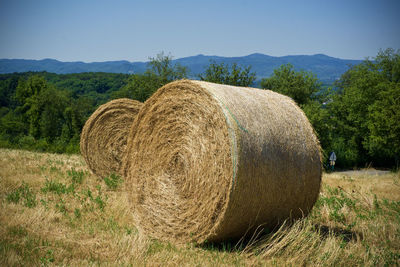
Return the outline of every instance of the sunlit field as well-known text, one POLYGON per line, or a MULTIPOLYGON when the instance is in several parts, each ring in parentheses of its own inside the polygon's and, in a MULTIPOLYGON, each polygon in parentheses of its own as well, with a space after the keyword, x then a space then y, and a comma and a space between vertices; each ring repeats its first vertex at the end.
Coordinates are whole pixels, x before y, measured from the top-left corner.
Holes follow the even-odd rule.
POLYGON ((0 266, 66 265, 70 266, 111 265, 123 266, 136 265, 194 265, 198 266, 265 265, 337 265, 347 266, 400 265, 400 173, 388 173, 384 175, 347 175, 338 173, 324 174, 320 196, 310 215, 290 225, 285 224, 276 229, 260 229, 254 235, 238 240, 216 244, 211 243, 201 244, 190 243, 178 246, 149 238, 139 232, 132 221, 128 195, 126 191, 123 178, 113 175, 100 179, 90 173, 82 157, 78 155, 61 155, 14 150, 0 149, 0 266))

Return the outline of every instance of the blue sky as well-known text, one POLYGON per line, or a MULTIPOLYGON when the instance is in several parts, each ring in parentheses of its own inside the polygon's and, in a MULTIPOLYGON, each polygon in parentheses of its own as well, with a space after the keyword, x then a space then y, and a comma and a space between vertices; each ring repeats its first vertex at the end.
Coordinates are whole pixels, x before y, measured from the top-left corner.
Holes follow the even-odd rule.
POLYGON ((52 58, 63 61, 83 61, 88 62, 117 60, 144 61, 162 51, 169 53, 175 58, 200 54, 226 56, 241 56, 253 53, 262 53, 274 56, 323 53, 331 56, 349 59, 362 59, 375 56, 380 48, 384 49, 390 47, 400 50, 400 0, 305 0, 301 1, 215 0, 192 1, 164 0, 130 1, 126 0, 82 0, 78 1, 44 0, 0 0, 0 58, 16 58, 35 59, 52 58))

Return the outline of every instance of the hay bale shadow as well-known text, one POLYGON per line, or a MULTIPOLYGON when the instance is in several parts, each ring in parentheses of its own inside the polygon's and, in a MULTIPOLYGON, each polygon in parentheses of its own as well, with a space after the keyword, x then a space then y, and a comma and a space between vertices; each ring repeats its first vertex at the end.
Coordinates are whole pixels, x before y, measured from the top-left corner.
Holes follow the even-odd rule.
POLYGON ((256 247, 262 242, 272 237, 277 232, 282 230, 281 226, 284 225, 290 228, 294 221, 285 221, 282 225, 278 225, 273 228, 269 228, 265 226, 261 225, 255 229, 250 230, 251 228, 240 238, 229 239, 219 242, 205 242, 196 246, 209 251, 230 252, 228 253, 237 252, 246 252, 251 250, 256 247))
POLYGON ((314 226, 316 231, 318 231, 321 237, 325 239, 331 235, 335 236, 336 237, 341 237, 344 241, 348 242, 353 241, 362 241, 364 238, 363 234, 359 232, 341 228, 339 227, 330 227, 325 225, 315 224, 314 226))
MULTIPOLYGON (((197 245, 197 247, 210 251, 228 252, 229 253, 237 252, 242 253, 251 251, 257 248, 262 243, 273 243, 275 239, 281 239, 283 235, 289 234, 292 227, 295 223, 295 221, 286 221, 281 225, 271 229, 259 227, 253 232, 250 231, 240 239, 231 239, 220 242, 206 242, 197 245)), ((338 227, 330 227, 325 225, 313 224, 309 229, 321 237, 321 239, 326 239, 330 236, 340 238, 347 243, 361 241, 365 238, 362 233, 338 227)))

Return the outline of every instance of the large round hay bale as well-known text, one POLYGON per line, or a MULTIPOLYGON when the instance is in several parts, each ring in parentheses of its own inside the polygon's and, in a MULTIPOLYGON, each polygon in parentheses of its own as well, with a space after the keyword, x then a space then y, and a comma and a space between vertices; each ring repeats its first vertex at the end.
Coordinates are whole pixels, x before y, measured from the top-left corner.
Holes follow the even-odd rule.
POLYGON ((247 232, 262 224, 269 228, 289 218, 297 218, 307 215, 318 197, 321 178, 321 158, 319 142, 313 131, 312 127, 302 111, 290 98, 268 90, 230 86, 198 81, 182 80, 167 84, 148 99, 138 114, 131 129, 123 168, 126 181, 130 188, 134 218, 139 229, 153 237, 178 243, 192 241, 201 242, 222 240, 241 237, 247 232))
POLYGON ((98 176, 103 177, 107 176, 112 173, 120 174, 121 168, 127 142, 127 138, 132 124, 140 108, 143 104, 139 101, 123 98, 114 100, 102 105, 89 117, 82 130, 80 144, 80 150, 90 170, 98 176))

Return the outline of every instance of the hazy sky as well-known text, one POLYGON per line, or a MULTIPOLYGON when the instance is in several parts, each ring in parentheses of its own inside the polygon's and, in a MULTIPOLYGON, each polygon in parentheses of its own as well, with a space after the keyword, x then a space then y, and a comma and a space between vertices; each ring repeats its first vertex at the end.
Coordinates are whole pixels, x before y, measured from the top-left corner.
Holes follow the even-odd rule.
POLYGON ((296 1, 282 0, 271 1, 265 0, 205 0, 201 1, 181 0, 149 0, 145 1, 103 0, 47 0, 0 0, 0 58, 14 58, 35 59, 52 58, 63 61, 83 61, 87 62, 115 60, 144 61, 162 51, 169 53, 176 58, 200 54, 226 56, 241 56, 253 53, 262 53, 274 56, 323 53, 331 56, 349 59, 362 59, 375 56, 380 48, 384 49, 390 47, 400 50, 400 0, 300 0, 296 1))

